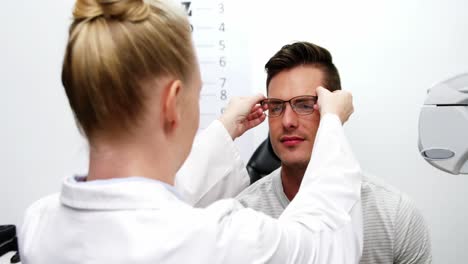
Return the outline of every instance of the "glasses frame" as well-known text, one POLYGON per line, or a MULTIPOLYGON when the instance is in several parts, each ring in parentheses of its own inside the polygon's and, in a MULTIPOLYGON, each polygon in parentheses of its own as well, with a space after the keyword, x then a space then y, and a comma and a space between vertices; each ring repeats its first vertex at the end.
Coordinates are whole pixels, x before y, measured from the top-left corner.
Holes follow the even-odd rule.
POLYGON ((300 95, 302 96, 297 96, 292 98, 288 100, 287 101, 275 98, 268 98, 261 101, 260 103, 262 107, 269 104, 269 102, 274 101, 276 102, 274 103, 282 103, 282 108, 281 112, 277 115, 271 115, 269 109, 270 108, 267 108, 269 117, 276 117, 281 116, 286 108, 286 103, 290 103, 289 104, 291 108, 296 114, 301 115, 309 115, 313 113, 314 111, 313 107, 310 113, 301 113, 297 112, 295 104, 295 100, 296 101, 300 99, 313 99, 314 101, 314 106, 317 102, 318 98, 317 96, 307 95, 300 95))

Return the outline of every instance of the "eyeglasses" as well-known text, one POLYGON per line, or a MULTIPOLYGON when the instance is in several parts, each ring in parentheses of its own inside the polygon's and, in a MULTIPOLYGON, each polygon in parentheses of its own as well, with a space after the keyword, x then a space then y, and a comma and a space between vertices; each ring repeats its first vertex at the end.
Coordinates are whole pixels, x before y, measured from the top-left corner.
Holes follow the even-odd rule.
POLYGON ((270 117, 276 117, 281 115, 286 107, 285 103, 289 103, 293 111, 299 115, 308 115, 313 113, 314 109, 314 105, 316 104, 318 97, 316 96, 311 96, 306 95, 302 96, 298 96, 290 99, 291 100, 286 101, 279 99, 273 98, 269 98, 265 99, 259 103, 263 106, 267 105, 267 112, 266 114, 270 117))

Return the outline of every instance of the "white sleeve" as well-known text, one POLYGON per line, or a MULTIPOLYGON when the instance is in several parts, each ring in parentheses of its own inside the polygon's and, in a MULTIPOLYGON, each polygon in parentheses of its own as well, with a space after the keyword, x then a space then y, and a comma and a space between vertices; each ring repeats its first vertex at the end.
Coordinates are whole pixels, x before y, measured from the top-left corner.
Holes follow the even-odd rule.
POLYGON ((175 187, 186 202, 193 206, 200 207, 204 207, 220 199, 234 197, 249 185, 250 181, 247 171, 238 150, 229 134, 220 121, 216 120, 208 127, 199 133, 196 137, 189 155, 187 159, 176 175, 175 183, 175 187))
POLYGON ((362 214, 360 203, 361 169, 353 155, 344 135, 341 122, 336 115, 326 115, 322 119, 316 139, 311 160, 305 174, 299 191, 292 202, 278 219, 274 219, 250 209, 239 209, 240 204, 236 204, 237 209, 222 218, 217 242, 223 244, 217 247, 217 254, 227 255, 226 259, 234 259, 228 263, 326 263, 341 264, 358 263, 361 255, 360 244, 362 237, 362 222, 355 224, 351 220, 351 213, 362 214))

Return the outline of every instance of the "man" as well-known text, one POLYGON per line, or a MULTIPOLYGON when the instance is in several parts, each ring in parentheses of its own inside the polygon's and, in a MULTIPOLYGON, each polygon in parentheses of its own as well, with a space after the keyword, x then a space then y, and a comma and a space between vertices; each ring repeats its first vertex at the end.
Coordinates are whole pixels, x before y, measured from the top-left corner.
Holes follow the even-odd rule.
MULTIPOLYGON (((297 193, 305 171, 314 149, 314 142, 319 125, 320 113, 312 107, 316 100, 315 87, 323 86, 332 91, 341 90, 339 74, 332 61, 332 55, 325 49, 308 42, 298 42, 284 47, 273 56, 265 66, 267 74, 267 89, 268 99, 263 102, 268 108, 270 139, 274 151, 281 161, 281 167, 244 190, 237 198, 243 205, 265 213, 273 217, 278 217, 297 193)), ((431 263, 431 247, 428 230, 421 215, 408 197, 380 180, 369 176, 364 176, 361 190, 364 230, 363 253, 360 263, 431 263)))

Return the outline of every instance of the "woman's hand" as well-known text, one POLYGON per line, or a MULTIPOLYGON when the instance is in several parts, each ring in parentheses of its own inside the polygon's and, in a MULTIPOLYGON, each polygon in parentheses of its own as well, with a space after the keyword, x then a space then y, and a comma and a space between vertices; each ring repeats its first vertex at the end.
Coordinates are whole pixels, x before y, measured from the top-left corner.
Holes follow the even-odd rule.
POLYGON ((261 94, 259 94, 255 96, 245 97, 235 97, 231 99, 223 114, 219 119, 231 136, 233 140, 240 136, 248 130, 258 125, 264 121, 266 117, 264 110, 259 103, 266 97, 261 94))

